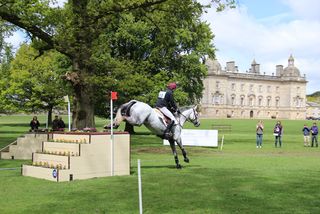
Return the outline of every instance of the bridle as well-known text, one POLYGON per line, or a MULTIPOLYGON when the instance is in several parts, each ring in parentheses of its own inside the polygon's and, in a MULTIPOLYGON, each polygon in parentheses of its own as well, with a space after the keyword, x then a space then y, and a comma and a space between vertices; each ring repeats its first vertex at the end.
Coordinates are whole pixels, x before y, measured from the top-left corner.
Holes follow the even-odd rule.
MULTIPOLYGON (((196 109, 192 108, 194 116, 194 119, 190 119, 192 118, 186 116, 182 113, 179 114, 182 115, 186 120, 187 121, 188 121, 194 124, 196 127, 200 125, 199 121, 198 120, 198 115, 195 110, 196 109)), ((180 122, 179 123, 180 125, 180 122)))

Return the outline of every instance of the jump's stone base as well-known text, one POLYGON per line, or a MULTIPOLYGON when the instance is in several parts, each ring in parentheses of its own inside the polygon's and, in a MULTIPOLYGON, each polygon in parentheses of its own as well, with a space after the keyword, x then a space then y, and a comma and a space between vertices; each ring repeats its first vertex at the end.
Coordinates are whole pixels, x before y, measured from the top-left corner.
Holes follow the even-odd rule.
POLYGON ((45 179, 58 182, 92 178, 97 177, 102 177, 114 175, 130 175, 130 137, 128 133, 124 132, 114 134, 113 150, 111 143, 111 137, 109 133, 94 133, 51 133, 51 141, 43 141, 40 150, 33 153, 32 158, 33 165, 22 165, 22 175, 45 179), (112 149, 113 151, 113 165, 112 162, 112 149))

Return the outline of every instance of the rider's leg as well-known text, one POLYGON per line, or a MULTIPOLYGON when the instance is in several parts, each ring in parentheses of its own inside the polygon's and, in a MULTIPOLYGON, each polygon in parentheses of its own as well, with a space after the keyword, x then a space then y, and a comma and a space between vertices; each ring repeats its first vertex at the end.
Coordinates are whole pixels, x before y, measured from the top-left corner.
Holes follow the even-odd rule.
POLYGON ((164 107, 160 109, 162 113, 166 116, 171 119, 171 121, 167 126, 165 131, 164 132, 164 137, 167 139, 173 136, 173 131, 174 125, 178 124, 177 120, 176 119, 172 113, 165 107, 164 107))
POLYGON ((164 132, 164 137, 165 139, 169 139, 173 136, 173 132, 171 130, 174 125, 174 121, 170 121, 170 122, 167 126, 164 132))

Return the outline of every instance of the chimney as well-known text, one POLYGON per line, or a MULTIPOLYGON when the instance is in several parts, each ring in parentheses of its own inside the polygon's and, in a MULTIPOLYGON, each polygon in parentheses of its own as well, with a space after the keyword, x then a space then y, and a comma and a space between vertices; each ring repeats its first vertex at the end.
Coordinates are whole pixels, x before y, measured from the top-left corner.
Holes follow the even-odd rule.
POLYGON ((235 62, 233 61, 229 61, 231 62, 227 62, 226 65, 226 71, 229 71, 234 72, 235 70, 235 62))
POLYGON ((283 70, 283 65, 276 65, 276 76, 282 76, 283 70))

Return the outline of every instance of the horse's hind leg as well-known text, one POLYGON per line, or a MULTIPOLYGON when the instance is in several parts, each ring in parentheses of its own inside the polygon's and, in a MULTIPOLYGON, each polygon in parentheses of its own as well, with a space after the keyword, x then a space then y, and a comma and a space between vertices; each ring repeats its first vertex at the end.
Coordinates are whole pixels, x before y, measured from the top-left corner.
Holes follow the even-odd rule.
POLYGON ((184 158, 184 162, 189 163, 190 162, 188 156, 187 158, 187 153, 184 148, 181 141, 181 138, 176 141, 178 145, 182 152, 184 158))
POLYGON ((169 140, 170 146, 172 150, 175 160, 176 166, 177 169, 181 169, 182 167, 179 162, 178 156, 176 151, 175 142, 174 140, 169 140))

